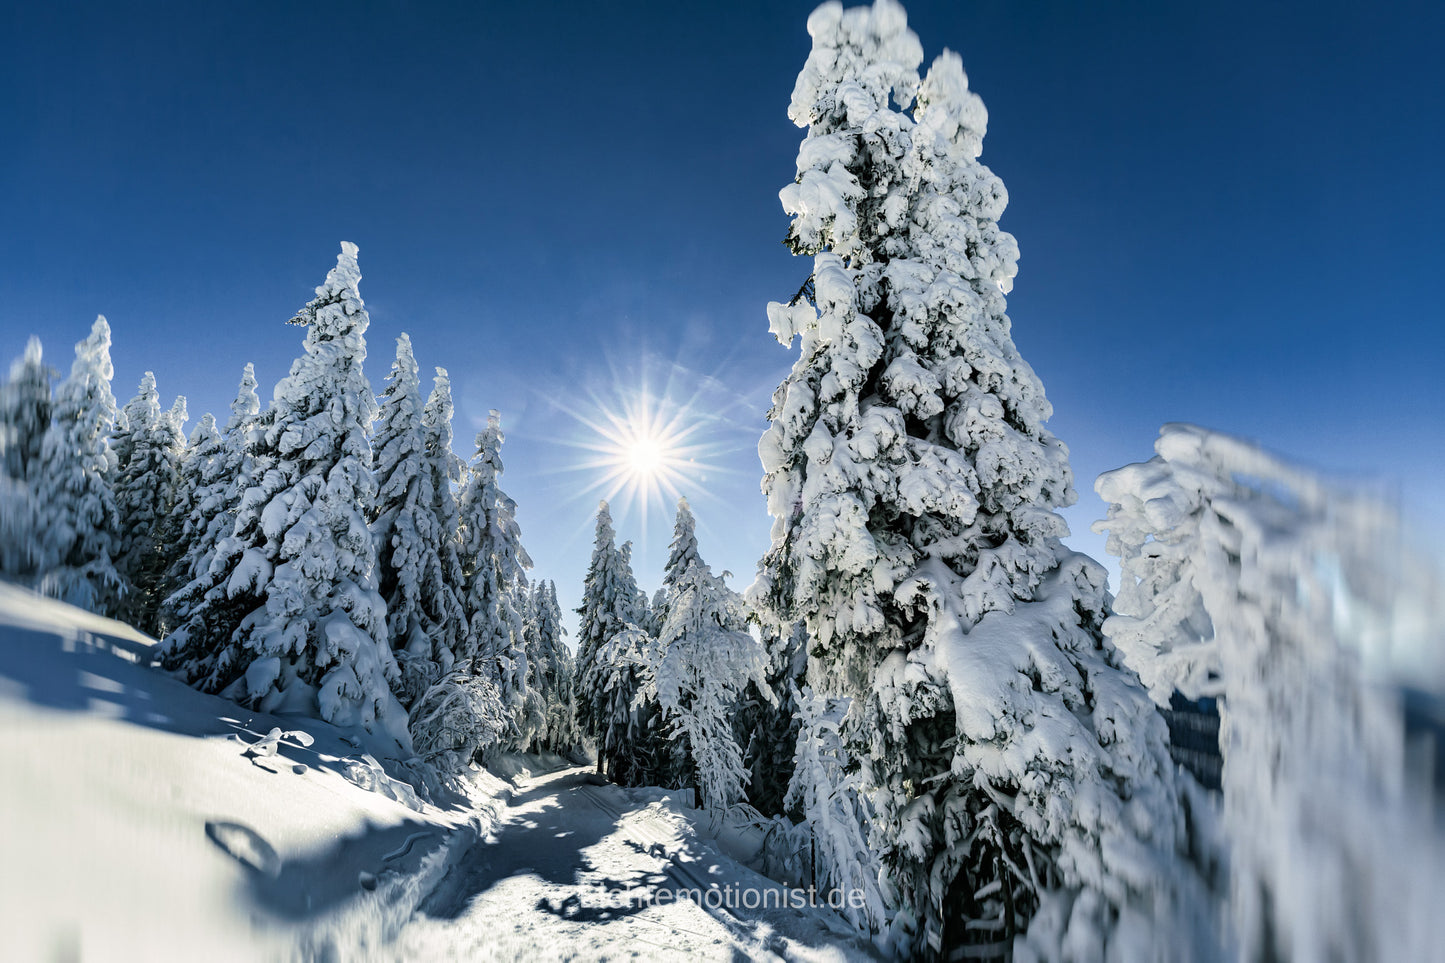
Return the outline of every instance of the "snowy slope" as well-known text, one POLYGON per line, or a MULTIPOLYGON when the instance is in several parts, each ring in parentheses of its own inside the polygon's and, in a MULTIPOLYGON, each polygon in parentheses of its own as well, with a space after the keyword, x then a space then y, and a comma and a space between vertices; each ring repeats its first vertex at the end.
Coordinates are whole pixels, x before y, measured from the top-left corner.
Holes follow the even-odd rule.
POLYGON ((348 759, 362 782, 372 770, 348 735, 320 721, 270 718, 196 691, 144 665, 151 640, 124 626, 0 583, 0 786, 0 927, 9 960, 281 959, 317 956, 328 943, 349 959, 393 934, 431 882, 442 875, 448 843, 473 839, 491 824, 486 789, 503 783, 484 775, 474 807, 418 811, 345 778, 348 759), (289 739, 271 757, 242 754, 274 727, 302 730, 316 740, 308 749, 289 739))
POLYGON ((583 768, 533 776, 516 760, 507 760, 509 781, 481 772, 448 808, 420 804, 352 743, 365 736, 314 720, 249 713, 231 702, 197 692, 148 665, 153 641, 132 629, 0 582, 0 800, 0 958, 7 960, 351 960, 679 958, 841 960, 869 958, 872 954, 831 911, 788 903, 796 898, 718 850, 740 851, 737 843, 666 793, 601 785, 583 768), (705 899, 654 900, 661 890, 715 894, 737 905, 714 907, 705 899), (766 909, 741 906, 748 892, 774 894, 766 909), (275 727, 286 733, 270 753, 266 736, 275 727))

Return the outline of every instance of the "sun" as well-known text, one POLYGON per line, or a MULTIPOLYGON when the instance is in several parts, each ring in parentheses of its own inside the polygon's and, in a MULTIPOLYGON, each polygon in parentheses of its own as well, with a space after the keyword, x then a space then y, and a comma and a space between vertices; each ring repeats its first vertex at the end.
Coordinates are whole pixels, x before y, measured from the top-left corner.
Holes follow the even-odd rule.
POLYGON ((665 467, 667 460, 667 452, 661 441, 647 434, 637 434, 626 443, 624 455, 629 470, 636 480, 642 481, 656 476, 665 467))
MULTIPOLYGON (((754 409, 740 400, 744 396, 719 376, 694 372, 680 362, 645 353, 620 367, 609 362, 611 378, 552 395, 547 400, 576 425, 550 439, 577 452, 557 469, 577 479, 569 499, 595 506, 597 498, 608 502, 615 525, 637 525, 639 559, 646 560, 649 528, 659 524, 670 529, 678 500, 686 496, 695 507, 717 498, 719 486, 734 485, 749 474, 728 463, 739 452, 755 448, 754 409)), ((579 527, 579 534, 590 528, 590 519, 579 527)))
POLYGON ((625 512, 630 506, 639 510, 643 518, 655 510, 667 516, 676 500, 684 494, 696 495, 708 460, 709 446, 703 442, 707 422, 689 407, 643 390, 635 392, 613 405, 600 405, 587 415, 574 414, 587 431, 587 437, 572 443, 588 452, 588 457, 574 467, 593 473, 594 481, 590 487, 625 512))
POLYGON ((609 500, 621 493, 645 505, 664 496, 677 497, 679 486, 685 485, 691 463, 690 426, 688 419, 646 393, 640 393, 618 411, 604 411, 603 418, 591 424, 597 435, 588 447, 598 454, 591 466, 603 469, 609 500))

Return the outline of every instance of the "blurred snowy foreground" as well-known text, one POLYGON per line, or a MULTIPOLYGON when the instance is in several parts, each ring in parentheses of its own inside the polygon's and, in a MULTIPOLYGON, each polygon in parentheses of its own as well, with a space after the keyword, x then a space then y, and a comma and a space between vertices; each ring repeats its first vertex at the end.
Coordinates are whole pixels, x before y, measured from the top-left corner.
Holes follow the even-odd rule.
POLYGON ((719 827, 659 790, 625 790, 603 784, 559 759, 513 758, 496 767, 507 779, 479 770, 445 807, 419 801, 393 764, 368 754, 365 734, 313 720, 250 713, 231 702, 197 692, 148 665, 154 641, 125 626, 0 582, 0 819, 0 930, 8 960, 501 959, 597 958, 611 955, 699 959, 858 959, 871 955, 830 910, 799 905, 806 891, 785 890, 739 864, 757 851, 746 831, 719 827), (527 767, 552 770, 533 778, 527 767))

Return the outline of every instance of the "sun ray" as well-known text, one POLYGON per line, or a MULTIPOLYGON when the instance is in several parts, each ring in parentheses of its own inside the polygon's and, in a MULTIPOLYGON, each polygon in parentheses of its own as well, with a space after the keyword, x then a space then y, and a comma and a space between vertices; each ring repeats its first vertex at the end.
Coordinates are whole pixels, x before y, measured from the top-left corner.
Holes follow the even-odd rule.
POLYGON ((563 503, 588 507, 572 537, 585 542, 592 530, 591 510, 599 497, 608 501, 618 529, 635 524, 635 563, 646 569, 659 546, 650 544, 649 530, 670 531, 677 500, 685 495, 697 510, 751 474, 736 464, 739 452, 755 449, 757 435, 755 401, 732 388, 724 378, 691 370, 678 361, 643 353, 621 366, 609 357, 610 378, 544 394, 545 402, 573 423, 574 430, 553 435, 548 442, 572 450, 572 456, 556 462, 541 472, 577 480, 558 488, 563 503))
POLYGON ((645 527, 647 518, 655 510, 670 518, 672 503, 687 492, 696 497, 704 473, 719 470, 713 462, 715 444, 707 443, 707 419, 688 406, 654 394, 644 387, 610 406, 594 398, 589 411, 571 411, 573 416, 586 431, 585 437, 565 443, 585 453, 571 468, 594 475, 589 490, 599 494, 623 512, 637 510, 645 527))

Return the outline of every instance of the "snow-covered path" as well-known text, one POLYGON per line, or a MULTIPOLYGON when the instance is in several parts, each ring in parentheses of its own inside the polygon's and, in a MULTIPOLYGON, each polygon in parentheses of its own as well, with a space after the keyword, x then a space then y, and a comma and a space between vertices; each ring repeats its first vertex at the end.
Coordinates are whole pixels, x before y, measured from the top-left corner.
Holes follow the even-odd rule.
POLYGON ((696 836, 682 808, 654 790, 655 802, 640 802, 650 791, 631 793, 602 783, 584 767, 543 775, 514 794, 492 837, 479 843, 436 888, 398 938, 396 950, 402 958, 487 959, 862 959, 871 955, 825 910, 790 908, 783 888, 736 863, 696 836))
MULTIPOLYGON (((152 641, 131 629, 0 582, 0 859, 0 959, 285 961, 342 960, 866 959, 871 951, 828 910, 792 907, 789 892, 722 854, 710 821, 656 789, 622 790, 574 767, 512 782, 481 771, 446 809, 411 801, 347 732, 313 719, 268 716, 194 690, 149 666, 152 641), (292 731, 264 751, 269 730, 292 731), (735 908, 698 905, 727 898, 735 908)), ((506 765, 539 765, 541 760, 511 759, 506 765)))

